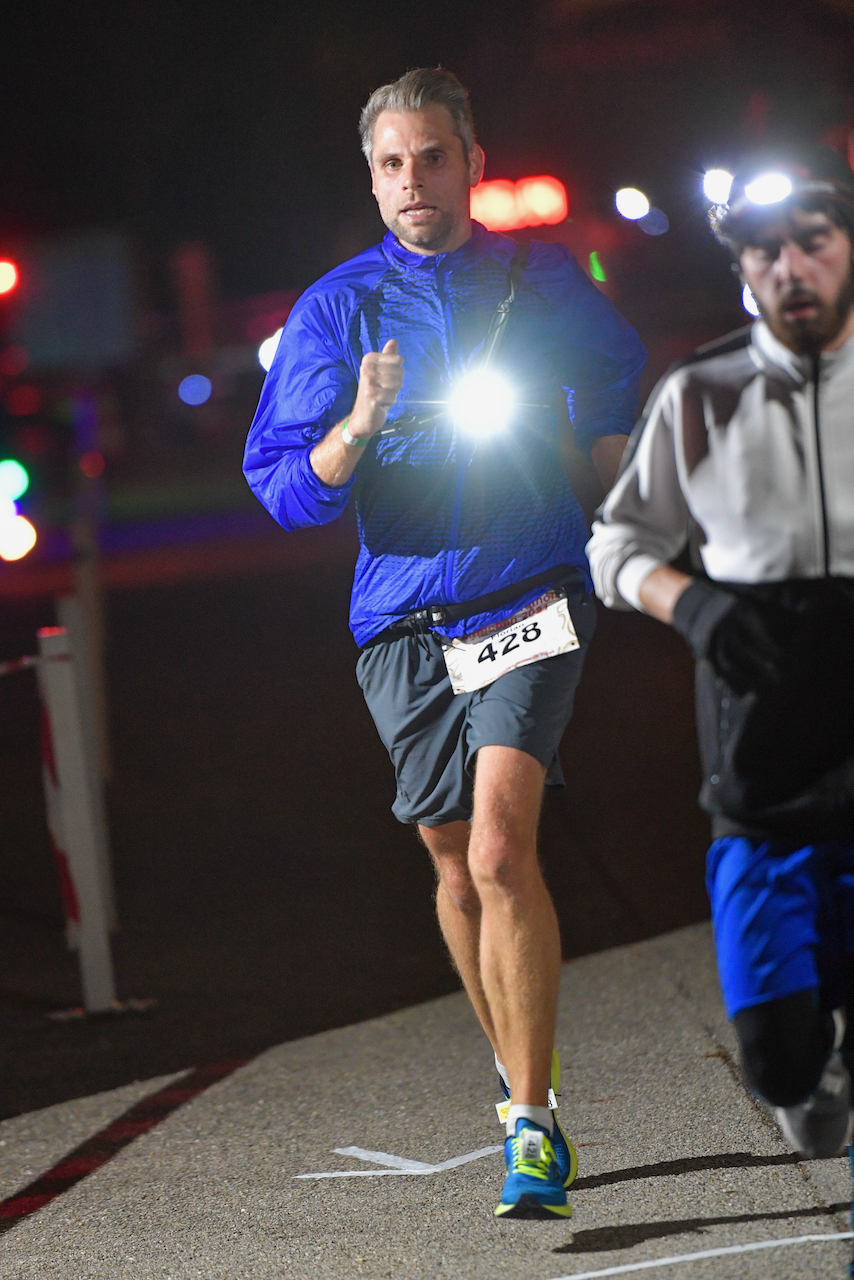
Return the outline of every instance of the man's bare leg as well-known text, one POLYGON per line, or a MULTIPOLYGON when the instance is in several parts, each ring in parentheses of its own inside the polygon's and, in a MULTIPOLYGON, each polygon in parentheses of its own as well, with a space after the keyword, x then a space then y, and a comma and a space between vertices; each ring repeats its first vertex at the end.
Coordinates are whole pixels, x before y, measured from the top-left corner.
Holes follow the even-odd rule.
POLYGON ((487 745, 478 751, 473 825, 461 822, 418 830, 432 857, 438 873, 437 911, 445 940, 479 1020, 511 1079, 514 1103, 547 1106, 560 963, 560 944, 556 916, 539 868, 535 842, 546 769, 530 755, 514 748, 487 745))
POLYGON ((469 822, 457 821, 434 827, 419 826, 419 835, 431 855, 437 875, 436 910, 441 930, 455 966, 484 1031, 497 1053, 498 1047, 490 1012, 480 977, 480 951, 481 905, 468 868, 468 848, 471 828, 469 822))
POLYGON ((514 1104, 547 1106, 561 961, 559 931, 555 911, 541 874, 537 853, 537 830, 546 770, 535 758, 520 750, 503 746, 485 746, 478 751, 474 793, 474 808, 469 848, 469 868, 481 905, 480 978, 511 1085, 514 1104))

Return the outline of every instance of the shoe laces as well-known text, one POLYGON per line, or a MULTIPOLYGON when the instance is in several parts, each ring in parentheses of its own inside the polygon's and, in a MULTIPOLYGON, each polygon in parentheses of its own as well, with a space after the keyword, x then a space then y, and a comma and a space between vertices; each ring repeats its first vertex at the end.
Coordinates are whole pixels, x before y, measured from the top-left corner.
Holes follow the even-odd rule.
POLYGON ((511 1138, 511 1167, 514 1172, 547 1181, 552 1179, 552 1167, 556 1168, 556 1160, 552 1144, 548 1135, 539 1130, 523 1129, 517 1135, 511 1138), (534 1133, 543 1137, 539 1147, 539 1157, 533 1157, 527 1154, 531 1147, 530 1135, 534 1133))

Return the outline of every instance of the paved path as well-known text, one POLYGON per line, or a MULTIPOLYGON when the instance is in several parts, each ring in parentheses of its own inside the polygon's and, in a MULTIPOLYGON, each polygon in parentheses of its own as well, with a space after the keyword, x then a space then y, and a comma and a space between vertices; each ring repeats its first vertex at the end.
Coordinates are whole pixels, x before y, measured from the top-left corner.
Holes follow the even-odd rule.
MULTIPOLYGON (((208 1086, 201 1074, 153 1080, 13 1118, 0 1125, 0 1195, 11 1198, 85 1142, 49 1185, 70 1187, 0 1236, 0 1277, 31 1280, 146 1280, 153 1278, 231 1280, 441 1277, 475 1280, 557 1280, 653 1260, 802 1236, 845 1232, 850 1191, 846 1161, 797 1162, 785 1149, 775 1128, 739 1082, 716 986, 708 926, 699 925, 647 942, 575 960, 564 967, 557 1045, 566 1065, 561 1112, 579 1147, 581 1164, 571 1224, 497 1223, 490 1216, 503 1179, 500 1154, 478 1154, 502 1141, 492 1104, 497 1096, 489 1055, 463 997, 454 995, 376 1020, 276 1047, 208 1086), (173 1089, 190 1080, 188 1101, 173 1089), (114 1123, 136 1103, 129 1120, 114 1123)), ((834 1240, 711 1256, 622 1274, 690 1280, 843 1278, 851 1242, 834 1240)))

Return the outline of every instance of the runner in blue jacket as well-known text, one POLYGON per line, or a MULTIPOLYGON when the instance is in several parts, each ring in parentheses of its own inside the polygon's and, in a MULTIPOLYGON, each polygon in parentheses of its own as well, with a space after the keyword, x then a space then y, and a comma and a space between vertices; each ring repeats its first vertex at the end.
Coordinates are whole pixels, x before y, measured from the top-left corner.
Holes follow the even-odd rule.
POLYGON ((484 169, 465 90, 451 73, 422 69, 374 92, 362 115, 362 141, 387 234, 383 242, 332 271, 302 296, 284 330, 249 436, 244 468, 251 487, 271 514, 288 530, 338 518, 355 493, 360 543, 351 608, 351 627, 361 650, 357 675, 397 776, 396 817, 416 826, 437 867, 437 912, 447 945, 495 1053, 505 1095, 508 1175, 497 1216, 563 1218, 572 1212, 565 1195, 578 1161, 553 1116, 560 1069, 552 1049, 560 963, 558 924, 537 863, 536 833, 543 786, 564 784, 556 756, 595 621, 585 552, 587 526, 562 466, 560 439, 569 429, 610 486, 635 415, 638 377, 646 355, 636 334, 561 246, 536 242, 526 249, 470 220, 468 195, 484 169))

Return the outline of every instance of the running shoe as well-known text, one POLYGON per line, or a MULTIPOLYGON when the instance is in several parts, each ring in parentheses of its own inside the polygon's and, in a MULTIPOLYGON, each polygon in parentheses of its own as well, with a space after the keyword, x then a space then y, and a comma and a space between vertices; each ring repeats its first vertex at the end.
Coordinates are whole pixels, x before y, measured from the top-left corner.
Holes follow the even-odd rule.
POLYGON ((831 1054, 815 1092, 803 1103, 788 1107, 778 1107, 774 1109, 777 1121, 788 1143, 796 1150, 813 1159, 831 1157, 837 1154, 849 1138, 851 1123, 851 1081, 839 1051, 835 1049, 831 1054))
POLYGON ((505 1140, 505 1158, 507 1173, 501 1200, 494 1210, 495 1217, 547 1220, 572 1217, 572 1208, 567 1201, 566 1192, 559 1174, 551 1139, 546 1131, 531 1121, 521 1118, 516 1122, 516 1133, 505 1140))
MULTIPOLYGON (((551 1139, 559 1175, 565 1188, 569 1188, 575 1179, 578 1167, 578 1158, 576 1150, 561 1128, 557 1116, 557 1097, 560 1091, 561 1067, 557 1051, 553 1050, 552 1056, 549 1101, 554 1123, 554 1129, 551 1139)), ((496 1109, 502 1124, 506 1124, 510 1101, 510 1089, 499 1071, 499 1080, 505 1100, 503 1104, 496 1104, 496 1109)))

